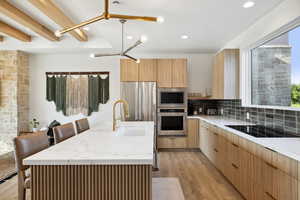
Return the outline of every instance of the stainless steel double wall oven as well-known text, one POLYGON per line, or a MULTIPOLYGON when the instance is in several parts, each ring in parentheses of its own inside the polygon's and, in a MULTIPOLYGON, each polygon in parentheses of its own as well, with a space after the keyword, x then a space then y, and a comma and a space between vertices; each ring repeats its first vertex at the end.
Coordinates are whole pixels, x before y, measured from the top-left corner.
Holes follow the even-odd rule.
POLYGON ((157 97, 158 97, 157 104, 158 102, 158 112, 157 116, 158 120, 158 135, 166 135, 164 136, 170 135, 174 135, 181 136, 186 135, 186 129, 187 107, 187 92, 185 88, 159 88, 157 97))

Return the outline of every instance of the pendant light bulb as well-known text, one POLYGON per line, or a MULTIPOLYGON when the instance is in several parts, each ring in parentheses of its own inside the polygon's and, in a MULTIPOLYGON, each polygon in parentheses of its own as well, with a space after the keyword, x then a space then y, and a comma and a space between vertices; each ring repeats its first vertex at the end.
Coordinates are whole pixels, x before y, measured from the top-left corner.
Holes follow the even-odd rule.
POLYGON ((61 32, 58 30, 56 31, 55 32, 55 36, 60 37, 62 36, 61 32))
POLYGON ((164 17, 160 16, 158 17, 157 18, 157 22, 161 24, 164 23, 164 17))
POLYGON ((142 35, 140 39, 141 42, 144 43, 148 41, 148 37, 146 35, 142 35))
POLYGON ((140 59, 137 59, 136 62, 138 65, 140 63, 140 59))
POLYGON ((96 57, 94 53, 90 54, 91 59, 92 58, 95 58, 96 57))

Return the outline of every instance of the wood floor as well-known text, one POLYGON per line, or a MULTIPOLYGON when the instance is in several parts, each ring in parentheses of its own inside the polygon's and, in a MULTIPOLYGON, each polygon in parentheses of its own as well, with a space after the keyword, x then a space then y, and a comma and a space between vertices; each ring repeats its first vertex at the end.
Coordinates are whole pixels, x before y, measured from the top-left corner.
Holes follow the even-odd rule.
POLYGON ((12 152, 7 153, 2 155, 0 155, 0 180, 1 180, 7 176, 8 176, 16 172, 15 164, 14 153, 12 152))
MULTIPOLYGON (((234 189, 232 185, 228 183, 224 177, 218 172, 200 152, 160 152, 160 171, 153 173, 154 177, 177 177, 181 184, 186 200, 241 200, 243 199, 238 192, 234 189)), ((17 178, 15 177, 11 179, 0 185, 0 200, 17 200, 17 178)), ((29 199, 30 193, 27 199, 29 199)))
POLYGON ((175 177, 179 178, 184 194, 186 200, 242 200, 242 197, 224 177, 218 171, 207 159, 202 153, 198 152, 160 152, 159 155, 160 171, 154 173, 154 176, 165 177, 175 177))

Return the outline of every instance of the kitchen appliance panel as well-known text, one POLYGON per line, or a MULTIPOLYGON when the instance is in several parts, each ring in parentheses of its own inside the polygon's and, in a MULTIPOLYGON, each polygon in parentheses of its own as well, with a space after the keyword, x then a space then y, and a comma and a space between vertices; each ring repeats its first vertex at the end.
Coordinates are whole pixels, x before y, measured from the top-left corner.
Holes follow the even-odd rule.
POLYGON ((159 109, 158 118, 158 134, 162 136, 162 135, 166 136, 167 135, 172 135, 172 136, 176 135, 181 136, 186 135, 186 120, 187 116, 186 109, 159 109))
POLYGON ((174 107, 172 108, 179 107, 187 107, 187 93, 186 89, 182 88, 159 88, 158 91, 158 107, 174 107))
POLYGON ((129 118, 126 119, 126 121, 156 121, 156 83, 154 82, 124 82, 122 83, 121 84, 121 98, 127 101, 129 105, 129 118))
POLYGON ((254 137, 261 138, 299 138, 300 136, 296 135, 282 129, 271 128, 266 126, 258 125, 225 125, 228 127, 242 132, 246 134, 250 135, 254 137))
POLYGON ((139 87, 139 110, 138 119, 142 121, 156 121, 156 92, 156 83, 154 82, 140 82, 139 87))
MULTIPOLYGON (((139 102, 138 89, 139 91, 139 83, 137 82, 122 82, 121 85, 121 99, 123 99, 127 101, 129 105, 129 117, 126 118, 126 121, 138 121, 139 102)), ((122 116, 124 116, 124 115, 122 112, 122 116)), ((123 119, 124 121, 124 117, 122 117, 123 119)))

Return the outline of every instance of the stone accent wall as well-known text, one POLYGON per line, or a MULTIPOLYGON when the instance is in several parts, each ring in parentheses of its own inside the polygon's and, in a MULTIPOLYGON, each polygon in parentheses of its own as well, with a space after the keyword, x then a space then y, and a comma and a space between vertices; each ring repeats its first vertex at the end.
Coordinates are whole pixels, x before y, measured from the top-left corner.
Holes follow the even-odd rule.
POLYGON ((291 106, 291 65, 290 61, 291 55, 291 47, 287 46, 268 46, 266 47, 260 47, 256 49, 252 52, 252 60, 253 64, 252 75, 252 104, 258 105, 291 106))
POLYGON ((22 52, 18 51, 0 51, 0 123, 0 155, 13 150, 12 139, 18 135, 19 131, 28 131, 29 105, 29 80, 28 59, 28 55, 22 52))
POLYGON ((18 60, 17 58, 18 66, 18 77, 17 82, 18 80, 17 87, 17 95, 18 115, 18 131, 21 132, 19 131, 25 132, 29 130, 29 56, 26 54, 22 52, 18 52, 18 60))

